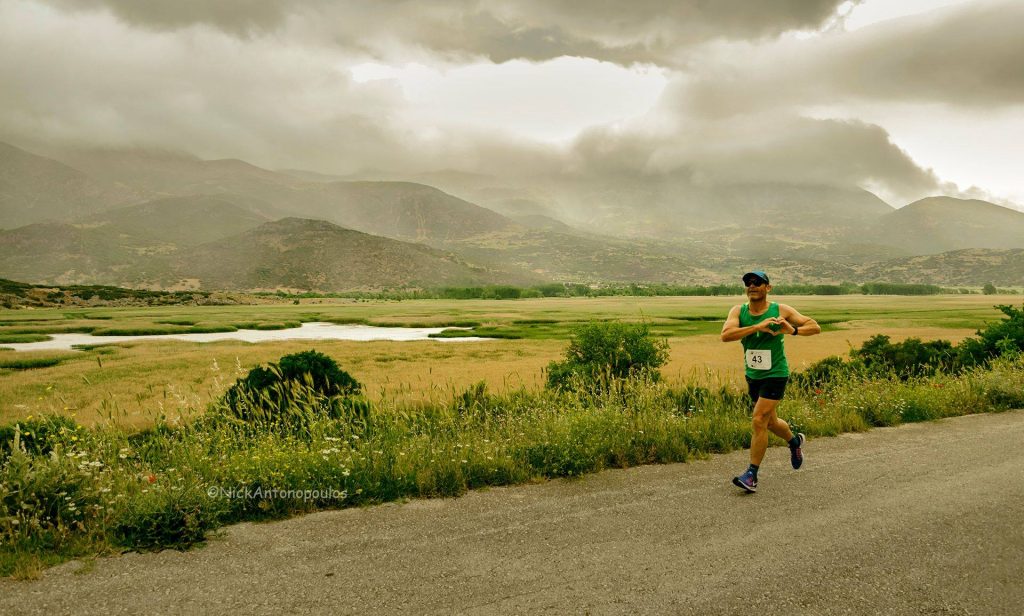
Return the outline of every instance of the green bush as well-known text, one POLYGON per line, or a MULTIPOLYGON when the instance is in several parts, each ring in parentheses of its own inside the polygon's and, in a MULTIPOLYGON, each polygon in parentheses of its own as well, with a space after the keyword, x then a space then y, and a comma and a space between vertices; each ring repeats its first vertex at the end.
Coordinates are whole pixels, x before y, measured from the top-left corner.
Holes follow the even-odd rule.
POLYGON ((668 356, 668 341, 652 338, 647 324, 605 322, 601 323, 590 323, 575 327, 563 361, 550 363, 547 368, 547 387, 557 390, 589 389, 604 390, 612 381, 646 374, 656 380, 659 375, 657 369, 666 363, 668 356))
POLYGON ((791 375, 791 382, 795 385, 811 389, 819 389, 827 386, 850 375, 863 372, 863 363, 847 361, 838 356, 829 356, 813 364, 801 372, 796 372, 791 375))
POLYGON ((860 349, 851 351, 851 357, 861 362, 866 370, 875 374, 893 373, 902 378, 930 375, 943 371, 955 371, 959 369, 959 360, 958 355, 952 344, 946 340, 938 340, 923 342, 917 338, 909 338, 900 343, 892 344, 886 335, 876 335, 864 343, 860 349))
POLYGON ((346 371, 341 370, 333 359, 313 350, 284 356, 278 362, 267 367, 258 366, 236 382, 225 394, 222 400, 224 409, 237 418, 252 421, 303 426, 319 414, 335 418, 345 417, 365 421, 369 409, 368 402, 357 397, 363 386, 346 371))
POLYGON ((872 377, 896 376, 903 380, 945 373, 957 374, 973 366, 985 367, 999 357, 1014 358, 1024 353, 1024 310, 1008 305, 997 305, 997 309, 1004 313, 1008 318, 993 323, 976 332, 977 337, 965 339, 957 347, 945 339, 926 342, 911 337, 900 343, 892 344, 888 336, 876 335, 851 352, 852 361, 845 361, 836 356, 826 358, 812 365, 806 370, 792 376, 794 383, 815 388, 831 385, 847 376, 872 377))
POLYGON ((1018 309, 1008 305, 997 305, 997 309, 1004 313, 1008 318, 991 324, 982 330, 978 330, 975 338, 969 338, 961 342, 958 348, 961 363, 968 365, 985 365, 995 358, 1001 356, 1024 353, 1024 309, 1018 309))

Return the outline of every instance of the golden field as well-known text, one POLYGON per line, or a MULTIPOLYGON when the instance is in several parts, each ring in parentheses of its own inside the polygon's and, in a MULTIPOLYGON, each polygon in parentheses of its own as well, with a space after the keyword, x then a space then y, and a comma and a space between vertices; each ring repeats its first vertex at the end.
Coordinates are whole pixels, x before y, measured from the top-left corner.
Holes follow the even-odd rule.
MULTIPOLYGON (((40 356, 64 358, 58 365, 22 370, 0 370, 0 423, 41 413, 67 413, 86 425, 113 420, 136 426, 145 425, 160 413, 172 418, 201 412, 240 376, 256 365, 276 360, 283 355, 313 348, 330 356, 362 383, 370 399, 443 400, 483 379, 493 391, 542 385, 544 366, 562 356, 570 323, 594 319, 645 320, 670 342, 670 362, 661 371, 669 381, 706 379, 742 382, 740 344, 722 344, 716 336, 722 321, 687 321, 724 314, 742 297, 614 297, 487 301, 426 300, 395 302, 307 301, 297 306, 166 307, 146 309, 94 309, 69 311, 41 310, 0 311, 3 322, 45 323, 46 319, 104 318, 104 326, 189 318, 206 323, 275 320, 330 320, 365 319, 373 323, 427 324, 466 320, 520 331, 526 338, 477 341, 356 342, 352 341, 284 341, 253 344, 233 341, 210 343, 143 341, 107 346, 83 352, 0 352, 0 359, 40 356), (544 321, 537 331, 515 321, 544 321)), ((843 355, 875 334, 885 334, 897 341, 910 337, 959 341, 1001 315, 991 307, 1001 299, 989 296, 959 295, 914 297, 868 296, 813 296, 772 298, 790 304, 805 314, 828 323, 822 336, 787 339, 787 353, 794 370, 830 355, 843 355)))

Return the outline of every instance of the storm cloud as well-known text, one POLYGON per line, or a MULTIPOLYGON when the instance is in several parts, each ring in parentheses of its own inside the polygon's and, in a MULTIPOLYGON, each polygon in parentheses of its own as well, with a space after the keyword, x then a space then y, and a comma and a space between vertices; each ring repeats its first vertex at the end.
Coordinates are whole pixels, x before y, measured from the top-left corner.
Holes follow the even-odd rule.
POLYGON ((858 105, 931 105, 953 110, 965 123, 989 110, 1024 105, 1024 72, 1017 69, 1024 54, 1024 5, 1006 0, 978 0, 847 31, 841 25, 853 3, 830 0, 574 2, 570 0, 404 1, 251 0, 234 2, 98 0, 0 0, 0 140, 38 149, 67 146, 142 147, 184 151, 206 158, 240 158, 268 168, 301 168, 336 174, 383 172, 391 176, 449 169, 517 178, 554 174, 582 181, 597 178, 683 177, 695 183, 779 182, 867 187, 899 205, 924 195, 958 190, 898 141, 884 121, 857 117, 858 105), (631 116, 580 128, 574 138, 544 141, 516 132, 515 107, 482 128, 480 103, 460 119, 460 98, 474 97, 471 82, 442 101, 452 111, 440 120, 416 104, 399 78, 355 79, 354 67, 376 62, 397 70, 414 62, 443 74, 471 64, 482 71, 517 58, 530 67, 568 57, 591 58, 633 68, 647 64, 664 73, 668 82, 658 103, 631 116))
POLYGON ((755 47, 748 43, 724 44, 702 51, 700 78, 684 94, 689 112, 714 115, 741 113, 751 108, 783 107, 836 104, 853 100, 928 103, 980 108, 1024 104, 1024 73, 1019 62, 1024 55, 1024 3, 999 1, 962 4, 922 16, 900 19, 837 36, 825 36, 815 40, 783 40, 755 47))
POLYGON ((181 29, 196 25, 209 26, 234 36, 247 37, 269 33, 312 33, 343 48, 385 55, 393 46, 421 48, 439 54, 485 57, 497 63, 517 58, 542 60, 571 55, 628 63, 671 61, 683 48, 714 39, 758 39, 794 29, 814 29, 832 16, 843 0, 657 0, 637 0, 628 3, 606 0, 583 2, 572 0, 442 0, 427 3, 408 0, 240 0, 232 2, 208 2, 204 0, 177 0, 173 2, 127 0, 45 0, 63 10, 82 12, 107 11, 129 25, 160 31, 181 29))

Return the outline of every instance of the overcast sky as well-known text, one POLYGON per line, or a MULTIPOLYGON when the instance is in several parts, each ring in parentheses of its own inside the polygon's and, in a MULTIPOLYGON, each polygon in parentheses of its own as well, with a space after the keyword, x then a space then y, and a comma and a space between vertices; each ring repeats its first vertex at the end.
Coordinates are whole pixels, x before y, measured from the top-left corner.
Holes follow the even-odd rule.
POLYGON ((777 181, 866 187, 896 206, 936 193, 1024 203, 1024 2, 1017 0, 643 0, 434 0, 233 0, 0 0, 0 139, 31 149, 42 146, 152 147, 190 152, 204 158, 240 158, 268 168, 300 168, 341 175, 372 169, 402 173, 449 169, 522 177, 555 172, 586 179, 594 174, 681 175, 697 182, 777 181))

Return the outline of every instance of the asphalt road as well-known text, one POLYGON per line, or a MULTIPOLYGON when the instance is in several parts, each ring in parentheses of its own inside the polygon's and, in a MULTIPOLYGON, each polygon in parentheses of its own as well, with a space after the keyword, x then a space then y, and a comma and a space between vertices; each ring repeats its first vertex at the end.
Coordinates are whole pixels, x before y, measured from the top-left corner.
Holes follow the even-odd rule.
POLYGON ((478 491, 456 499, 432 500, 320 513, 275 523, 235 525, 200 550, 105 557, 84 573, 77 562, 51 569, 35 582, 0 581, 0 614, 240 613, 251 614, 305 613, 798 614, 1024 614, 1024 411, 974 416, 808 441, 804 469, 791 471, 785 449, 769 449, 756 495, 744 495, 728 481, 746 466, 746 451, 691 463, 608 471, 579 480, 478 491))

